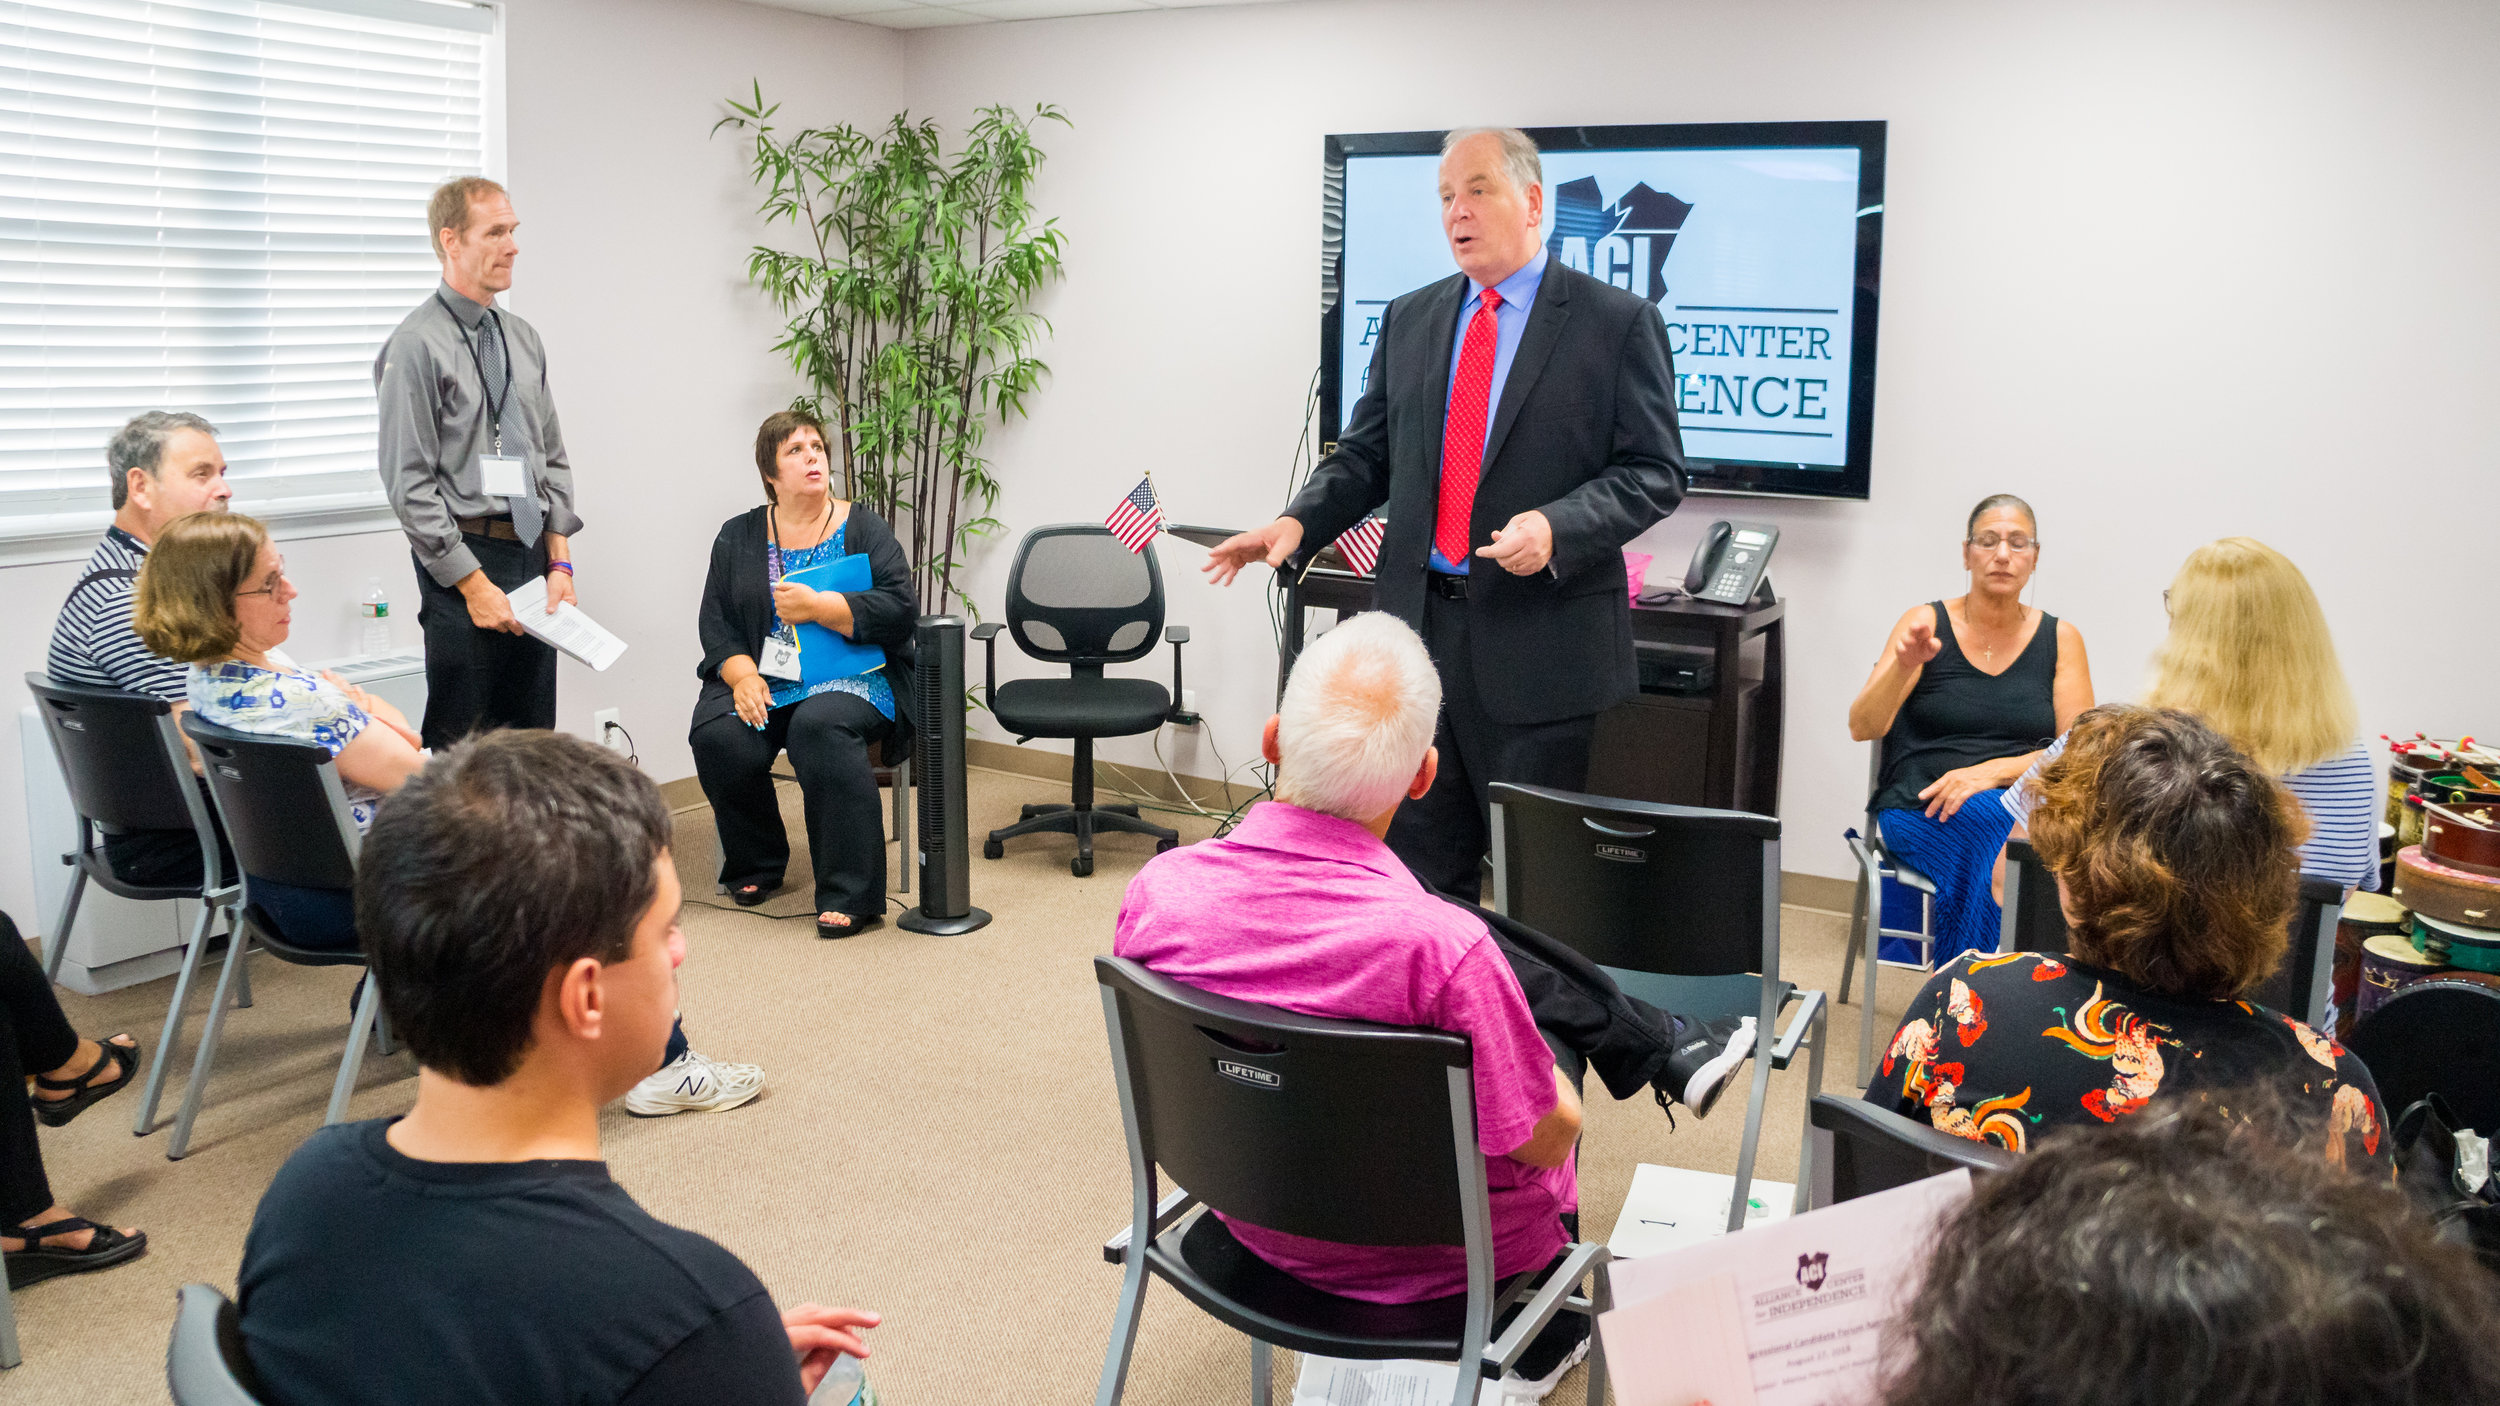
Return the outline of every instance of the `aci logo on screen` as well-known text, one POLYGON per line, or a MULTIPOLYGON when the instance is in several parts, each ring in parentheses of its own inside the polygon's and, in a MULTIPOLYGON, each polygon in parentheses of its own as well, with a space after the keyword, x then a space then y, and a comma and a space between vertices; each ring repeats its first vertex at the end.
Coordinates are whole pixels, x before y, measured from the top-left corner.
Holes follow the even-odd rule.
MULTIPOLYGON (((1595 177, 1581 177, 1554 186, 1553 232, 1546 247, 1550 258, 1659 305, 1667 324, 1670 351, 1676 362, 1678 412, 1686 417, 1738 417, 1757 422, 1768 420, 1828 421, 1830 377, 1710 371, 1710 358, 1812 362, 1834 360, 1828 327, 1748 322, 1741 316, 1693 320, 1689 312, 1737 314, 1793 310, 1713 308, 1667 310, 1665 266, 1674 241, 1694 206, 1641 181, 1608 204, 1595 177)), ((1740 433, 1798 435, 1799 430, 1749 429, 1703 418, 1687 428, 1732 430, 1740 433)), ((1801 431, 1809 438, 1830 438, 1829 431, 1801 431)))

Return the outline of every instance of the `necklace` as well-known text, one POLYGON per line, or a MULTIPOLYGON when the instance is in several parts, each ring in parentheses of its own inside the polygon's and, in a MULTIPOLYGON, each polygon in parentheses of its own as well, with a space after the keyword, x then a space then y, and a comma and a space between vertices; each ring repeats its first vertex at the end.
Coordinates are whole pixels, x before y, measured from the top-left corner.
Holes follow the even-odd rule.
MULTIPOLYGON (((1966 603, 1965 610, 1965 631, 1974 635, 1978 634, 1975 618, 1971 616, 1966 603)), ((1983 663, 1993 664, 1994 644, 1990 642, 1983 642, 1983 663)), ((2019 631, 2021 618, 2019 616, 2014 630, 2019 631)))

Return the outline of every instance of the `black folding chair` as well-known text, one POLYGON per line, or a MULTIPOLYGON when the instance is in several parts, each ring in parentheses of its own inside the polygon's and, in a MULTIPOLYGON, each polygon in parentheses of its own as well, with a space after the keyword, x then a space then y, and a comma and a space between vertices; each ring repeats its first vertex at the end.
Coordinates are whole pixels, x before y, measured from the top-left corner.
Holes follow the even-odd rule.
POLYGON ((2354 1026, 2345 1045, 2371 1072, 2390 1122, 2428 1093, 2441 1093, 2462 1124, 2487 1136, 2500 1134, 2500 992, 2472 982, 2434 978, 2398 990, 2354 1026))
MULTIPOLYGON (((301 965, 365 965, 363 952, 304 948, 293 945, 253 896, 255 880, 313 888, 352 889, 361 840, 332 757, 318 745, 233 731, 186 712, 180 724, 201 751, 211 791, 243 874, 239 932, 229 947, 213 1007, 167 1150, 168 1158, 183 1158, 204 1094, 224 1020, 226 990, 237 981, 254 946, 282 960, 301 965)), ((325 1116, 325 1125, 343 1120, 370 1033, 377 1029, 379 986, 368 974, 325 1116)), ((391 1051, 386 1027, 379 1033, 383 1051, 391 1051)))
POLYGON ((1960 1167, 1979 1175, 2011 1168, 2019 1155, 1990 1143, 1970 1141, 1857 1098, 1818 1094, 1809 1101, 1810 1136, 1817 1140, 1811 1206, 1819 1208, 1918 1181, 1960 1167))
MULTIPOLYGON (((2335 933, 2346 891, 2338 880, 2302 872, 2293 911, 2287 923, 2289 940, 2284 956, 2273 973, 2243 995, 2250 1000, 2323 1029, 2330 998, 2335 933)), ((2008 841, 1999 951, 2063 953, 2069 948, 2069 933, 2058 897, 2057 881, 2027 838, 2008 841)))
MULTIPOLYGON (((191 988, 214 920, 224 914, 230 932, 241 887, 224 869, 217 832, 176 725, 172 703, 147 695, 57 684, 38 671, 25 676, 78 818, 77 848, 61 860, 75 870, 59 916, 45 941, 45 975, 56 982, 86 885, 91 881, 109 893, 139 901, 193 899, 200 904, 135 1118, 134 1135, 151 1132, 169 1065, 175 1054, 191 988), (113 874, 99 841, 99 832, 180 831, 192 831, 201 849, 203 884, 183 886, 141 886, 124 883, 113 874)), ((238 989, 238 1004, 251 1004, 247 980, 238 989)))
MULTIPOLYGON (((1354 1360, 1422 1359, 1460 1363, 1455 1404, 1475 1403, 1479 1377, 1498 1380, 1559 1310, 1593 1316, 1608 1306, 1603 1246, 1573 1243, 1540 1287, 1525 1273, 1496 1283, 1484 1155, 1477 1146, 1470 1040, 1447 1032, 1311 1017, 1207 994, 1112 956, 1096 959, 1132 1174, 1133 1222, 1103 1247, 1104 1258, 1125 1270, 1096 1406, 1121 1400, 1149 1275, 1161 1277, 1208 1314, 1251 1337, 1253 1406, 1271 1401, 1271 1347, 1354 1360), (1383 1305, 1335 1296, 1310 1287, 1249 1252, 1209 1209, 1273 1231, 1354 1245, 1463 1245, 1468 1273, 1466 1293, 1417 1304, 1383 1305), (1185 1186, 1158 1200, 1157 1168, 1185 1186), (1492 1325, 1513 1303, 1523 1305, 1496 1340, 1492 1325), (1575 1292, 1592 1275, 1592 1293, 1575 1292)), ((1604 1402, 1604 1361, 1593 1328, 1587 1379, 1590 1406, 1604 1402)))
MULTIPOLYGON (((1739 1230, 1747 1204, 1771 1069, 1788 1069, 1802 1044, 1810 1044, 1809 1092, 1820 1092, 1828 1007, 1825 992, 1801 990, 1780 977, 1780 823, 1775 817, 1593 796, 1497 782, 1490 789, 1495 910, 1564 942, 1606 971, 1622 991, 1681 1017, 1703 1020, 1750 1015, 1756 1019, 1755 1065, 1727 1229, 1739 1230), (1796 1006, 1786 1030, 1777 1029, 1778 1013, 1796 1006)), ((1796 1203, 1803 1205, 1808 1171, 1802 1152, 1796 1203)))
POLYGON ((174 1406, 258 1406, 257 1383, 245 1353, 236 1307, 220 1292, 207 1284, 191 1283, 178 1290, 178 1313, 167 1351, 167 1379, 174 1406))
POLYGON ((1029 657, 1069 665, 1068 677, 997 681, 995 642, 1001 623, 976 625, 972 637, 987 646, 987 703, 998 722, 1021 742, 1037 736, 1073 739, 1072 802, 1022 806, 1020 822, 991 832, 984 843, 984 858, 1002 859, 1005 839, 1040 832, 1070 833, 1078 842, 1071 873, 1082 878, 1093 870, 1093 838, 1097 831, 1121 831, 1152 836, 1158 853, 1177 846, 1177 832, 1140 817, 1137 805, 1094 803, 1093 740, 1151 732, 1172 716, 1182 696, 1181 646, 1190 638, 1186 627, 1165 628, 1162 578, 1152 545, 1133 553, 1099 524, 1058 524, 1033 529, 1019 546, 1007 589, 1005 628, 1029 657), (1105 665, 1131 662, 1153 651, 1160 637, 1173 645, 1173 687, 1169 693, 1153 680, 1106 677, 1105 665))
MULTIPOLYGON (((1933 969, 1935 882, 1885 848, 1878 813, 1870 808, 1866 813, 1863 833, 1853 828, 1844 832, 1860 874, 1854 891, 1851 931, 1862 940, 1862 952, 1844 956, 1837 1001, 1849 1003, 1854 970, 1863 965, 1866 1019, 1862 1021, 1861 1052, 1856 1084, 1864 1087, 1872 1078, 1876 1035, 1874 1014, 1881 939, 1898 938, 1920 946, 1923 956, 1913 967, 1922 971, 1933 969), (1883 884, 1889 878, 1918 894, 1919 926, 1913 930, 1883 926, 1883 884)), ((1871 745, 1868 794, 1871 799, 1882 777, 1884 743, 1880 739, 1871 745)))

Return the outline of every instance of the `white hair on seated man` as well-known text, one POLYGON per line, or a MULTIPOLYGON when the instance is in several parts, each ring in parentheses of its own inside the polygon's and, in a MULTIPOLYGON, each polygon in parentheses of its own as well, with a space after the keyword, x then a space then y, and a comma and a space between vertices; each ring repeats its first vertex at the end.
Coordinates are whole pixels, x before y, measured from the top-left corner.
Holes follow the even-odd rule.
POLYGON ((1298 656, 1281 701, 1277 722, 1278 799, 1306 809, 1365 823, 1386 813, 1408 795, 1433 739, 1442 694, 1437 672, 1419 635, 1394 615, 1370 612, 1353 616, 1321 636, 1298 656))

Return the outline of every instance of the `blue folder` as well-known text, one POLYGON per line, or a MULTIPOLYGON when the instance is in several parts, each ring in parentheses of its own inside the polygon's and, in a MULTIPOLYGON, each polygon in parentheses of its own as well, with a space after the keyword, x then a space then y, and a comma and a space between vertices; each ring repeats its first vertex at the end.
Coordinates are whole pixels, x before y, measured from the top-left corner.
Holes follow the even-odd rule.
MULTIPOLYGON (((887 660, 882 647, 856 643, 824 626, 803 621, 795 626, 799 644, 802 684, 810 687, 826 681, 860 676, 883 668, 887 660)), ((855 592, 872 589, 873 580, 866 554, 849 554, 784 576, 786 581, 820 591, 855 592)))

